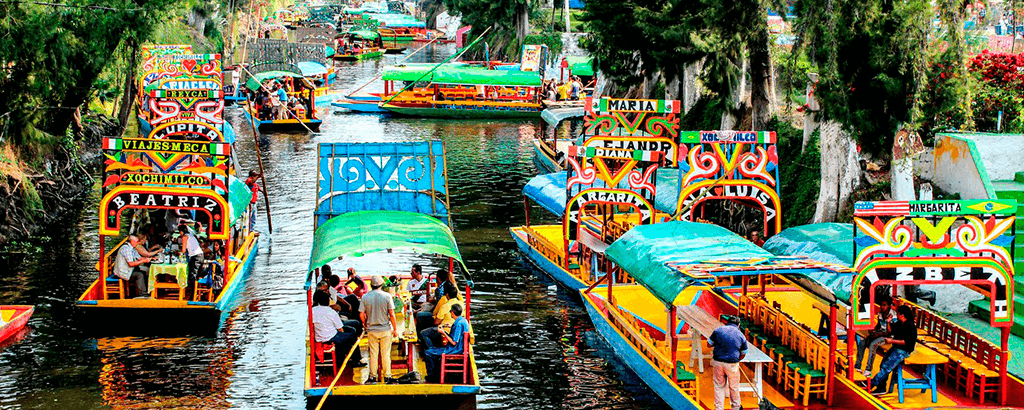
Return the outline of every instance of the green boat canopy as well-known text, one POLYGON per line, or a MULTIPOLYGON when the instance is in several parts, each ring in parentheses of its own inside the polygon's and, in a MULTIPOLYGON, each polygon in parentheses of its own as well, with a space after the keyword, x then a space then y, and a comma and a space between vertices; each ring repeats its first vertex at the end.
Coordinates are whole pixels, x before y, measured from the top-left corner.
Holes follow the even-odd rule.
POLYGON ((374 40, 380 37, 379 33, 375 31, 365 30, 354 30, 356 31, 351 31, 347 34, 352 34, 354 37, 362 39, 370 40, 374 40))
POLYGON ((686 287, 696 283, 667 265, 669 263, 686 264, 729 259, 743 259, 772 258, 772 254, 738 235, 718 225, 685 221, 671 221, 669 222, 634 227, 607 248, 604 254, 628 273, 633 278, 652 292, 658 299, 667 304, 673 304, 676 298, 686 287))
POLYGON ((426 81, 441 84, 477 85, 518 86, 526 86, 539 87, 542 83, 539 73, 507 70, 489 70, 482 67, 459 65, 445 64, 432 71, 435 65, 419 65, 391 66, 384 68, 382 80, 416 81, 422 77, 422 81, 426 81))
POLYGON ((246 85, 250 90, 257 91, 262 83, 268 79, 282 77, 290 77, 299 78, 304 77, 300 74, 286 71, 278 71, 269 71, 258 73, 246 80, 246 85))
POLYGON ((593 62, 593 58, 591 57, 567 56, 566 59, 572 75, 581 76, 594 76, 593 62))
MULTIPOLYGON (((792 256, 799 255, 823 262, 847 266, 852 266, 854 261, 853 244, 853 225, 848 223, 819 223, 788 228, 768 239, 763 248, 778 256, 792 256)), ((846 302, 850 300, 852 285, 852 277, 848 275, 840 275, 828 272, 821 272, 807 275, 819 283, 833 293, 838 300, 846 302)))
POLYGON ((252 196, 252 192, 244 182, 232 176, 229 182, 229 198, 230 208, 229 212, 230 222, 229 226, 234 224, 242 218, 251 201, 252 196))
POLYGON ((447 225, 435 218, 424 214, 400 211, 360 211, 340 215, 332 218, 318 227, 315 232, 313 246, 310 258, 309 271, 316 269, 339 257, 356 256, 390 249, 413 250, 421 252, 439 254, 454 258, 466 273, 467 271, 453 235, 447 225))

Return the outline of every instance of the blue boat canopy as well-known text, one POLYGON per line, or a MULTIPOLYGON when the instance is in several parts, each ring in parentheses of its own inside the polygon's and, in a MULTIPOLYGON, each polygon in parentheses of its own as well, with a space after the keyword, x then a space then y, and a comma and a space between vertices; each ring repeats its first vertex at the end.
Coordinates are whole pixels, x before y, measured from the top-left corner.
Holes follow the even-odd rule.
POLYGON ((304 61, 296 63, 302 74, 305 77, 317 76, 326 74, 328 72, 327 67, 323 64, 319 62, 313 61, 304 61))
POLYGON ((565 210, 566 196, 565 184, 566 180, 566 173, 564 171, 556 173, 534 176, 523 189, 523 194, 551 213, 559 217, 563 216, 565 210))
POLYGON ((658 299, 667 304, 672 304, 683 289, 697 282, 685 276, 669 265, 683 265, 713 261, 770 259, 773 255, 742 237, 718 225, 685 221, 672 221, 634 227, 607 248, 605 255, 653 293, 658 299))

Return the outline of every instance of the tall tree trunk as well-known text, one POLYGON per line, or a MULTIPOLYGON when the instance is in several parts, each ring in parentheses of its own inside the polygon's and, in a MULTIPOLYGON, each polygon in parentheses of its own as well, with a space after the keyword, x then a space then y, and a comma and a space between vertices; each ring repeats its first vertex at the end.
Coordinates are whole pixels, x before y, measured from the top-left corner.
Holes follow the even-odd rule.
POLYGON ((515 29, 517 38, 521 43, 530 32, 529 17, 529 8, 527 3, 521 3, 516 5, 515 24, 515 29))
POLYGON ((806 89, 806 104, 804 112, 804 117, 803 136, 801 148, 801 154, 805 151, 814 131, 818 129, 818 125, 816 114, 821 108, 817 101, 814 94, 815 86, 818 80, 818 73, 809 73, 809 80, 806 89))
POLYGON ((765 130, 768 122, 774 114, 774 102, 772 98, 773 94, 771 88, 771 71, 770 40, 767 24, 767 12, 762 8, 761 13, 763 17, 758 24, 763 26, 754 30, 754 35, 748 39, 747 46, 749 51, 751 86, 751 106, 753 123, 752 130, 765 130))
POLYGON ((128 123, 128 119, 134 105, 133 103, 138 91, 135 79, 135 75, 139 62, 140 55, 138 41, 133 38, 125 38, 125 50, 129 54, 127 59, 128 63, 124 79, 124 86, 119 109, 117 113, 117 119, 121 133, 126 129, 128 123))
POLYGON ((701 62, 696 62, 686 66, 684 70, 681 97, 683 104, 683 112, 687 113, 695 104, 700 95, 698 85, 698 81, 702 65, 701 62))
POLYGON ((746 128, 740 124, 736 124, 739 120, 738 116, 746 86, 746 75, 748 71, 748 59, 741 54, 740 58, 742 61, 742 65, 738 75, 738 84, 731 90, 730 99, 730 105, 723 110, 719 130, 732 130, 738 128, 746 128))
POLYGON ((844 131, 839 123, 832 121, 823 122, 820 126, 821 180, 819 194, 813 219, 814 223, 835 221, 838 215, 847 204, 853 191, 859 184, 859 166, 855 141, 844 131))

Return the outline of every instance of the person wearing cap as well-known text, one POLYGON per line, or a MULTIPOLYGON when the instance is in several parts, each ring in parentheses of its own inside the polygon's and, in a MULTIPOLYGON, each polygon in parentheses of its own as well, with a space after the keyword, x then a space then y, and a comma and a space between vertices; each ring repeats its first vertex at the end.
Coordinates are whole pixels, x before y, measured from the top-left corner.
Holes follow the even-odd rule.
POLYGON ((741 410, 741 402, 739 388, 740 380, 740 361, 745 357, 747 349, 747 341, 739 327, 738 319, 733 316, 728 316, 727 324, 716 328, 708 339, 709 346, 713 347, 713 358, 712 363, 715 400, 715 410, 723 410, 726 391, 728 390, 730 397, 730 403, 733 410, 741 410))
POLYGON ((369 367, 369 376, 365 384, 373 384, 380 380, 390 384, 395 382, 391 376, 391 346, 393 338, 398 338, 397 323, 394 311, 393 297, 382 289, 384 282, 383 278, 377 274, 371 277, 371 291, 363 295, 359 309, 364 328, 367 332, 368 348, 370 356, 369 367))

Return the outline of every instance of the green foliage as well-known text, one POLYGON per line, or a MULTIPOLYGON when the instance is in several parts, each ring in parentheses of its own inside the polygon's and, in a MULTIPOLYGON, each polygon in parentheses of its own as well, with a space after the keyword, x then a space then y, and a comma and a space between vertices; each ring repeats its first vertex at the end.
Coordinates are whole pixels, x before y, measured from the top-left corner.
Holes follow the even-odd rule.
POLYGON ((75 109, 87 101, 98 76, 110 60, 112 54, 124 38, 144 38, 164 10, 177 0, 78 0, 67 4, 87 7, 45 7, 30 3, 0 3, 0 32, 4 32, 4 41, 0 41, 0 65, 8 68, 5 76, 0 76, 0 114, 10 113, 5 120, 10 132, 7 136, 16 143, 23 142, 28 127, 39 126, 53 134, 62 135, 70 122, 75 109))
POLYGON ((820 114, 824 120, 834 120, 844 125, 866 151, 876 153, 886 151, 891 147, 895 130, 904 125, 914 127, 919 118, 919 95, 924 82, 926 36, 929 31, 932 11, 928 0, 833 0, 825 2, 814 0, 797 0, 793 7, 798 17, 794 28, 800 38, 797 50, 805 50, 820 69, 816 95, 822 109, 820 114))
POLYGON ((539 2, 526 0, 441 0, 453 15, 458 14, 462 16, 462 26, 470 25, 474 27, 473 31, 478 33, 489 27, 494 26, 496 32, 511 33, 515 32, 514 24, 517 11, 526 10, 528 14, 532 15, 536 12, 539 2))

